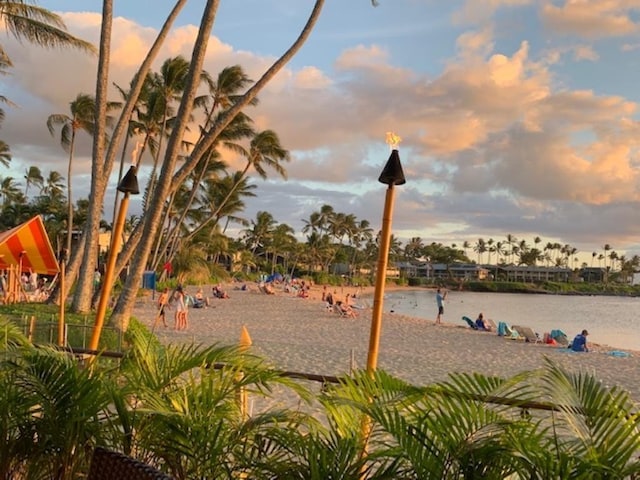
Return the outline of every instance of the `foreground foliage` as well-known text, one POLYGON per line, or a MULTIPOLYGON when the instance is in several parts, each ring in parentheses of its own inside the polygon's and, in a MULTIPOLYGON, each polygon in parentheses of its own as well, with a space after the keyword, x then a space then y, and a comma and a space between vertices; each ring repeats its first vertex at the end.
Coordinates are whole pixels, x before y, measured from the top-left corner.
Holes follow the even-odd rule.
POLYGON ((593 375, 567 372, 550 362, 541 370, 504 379, 477 375, 452 375, 448 382, 419 388, 378 371, 372 379, 363 371, 314 393, 297 381, 285 378, 261 359, 232 347, 162 346, 144 331, 135 329, 130 339, 132 347, 118 366, 96 362, 93 369, 58 351, 32 347, 12 324, 1 325, 0 396, 0 478, 76 479, 86 475, 93 446, 103 445, 148 462, 179 479, 207 478, 300 479, 360 479, 363 474, 369 479, 463 479, 480 478, 557 479, 631 478, 640 473, 640 424, 636 408, 623 390, 605 388, 593 375), (245 417, 237 400, 244 390, 254 398, 271 398, 272 407, 245 417), (277 399, 296 399, 289 408, 279 407, 277 399), (555 410, 532 409, 536 406, 556 406, 555 410), (365 456, 362 433, 367 432, 365 456))

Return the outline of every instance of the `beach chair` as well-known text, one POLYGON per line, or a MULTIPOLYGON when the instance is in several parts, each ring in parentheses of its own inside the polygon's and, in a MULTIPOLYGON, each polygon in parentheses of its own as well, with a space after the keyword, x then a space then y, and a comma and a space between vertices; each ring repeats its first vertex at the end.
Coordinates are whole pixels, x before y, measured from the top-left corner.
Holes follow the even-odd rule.
POLYGON ((569 343, 567 335, 561 330, 555 329, 556 330, 551 330, 550 334, 551 338, 555 340, 559 345, 568 346, 569 343))
POLYGON ((531 343, 542 343, 542 339, 540 339, 538 335, 529 327, 519 326, 513 326, 512 329, 518 332, 518 334, 524 338, 526 342, 531 343))
POLYGON ((470 318, 466 316, 462 316, 462 320, 466 322, 468 326, 474 330, 478 330, 478 328, 474 321, 470 318))

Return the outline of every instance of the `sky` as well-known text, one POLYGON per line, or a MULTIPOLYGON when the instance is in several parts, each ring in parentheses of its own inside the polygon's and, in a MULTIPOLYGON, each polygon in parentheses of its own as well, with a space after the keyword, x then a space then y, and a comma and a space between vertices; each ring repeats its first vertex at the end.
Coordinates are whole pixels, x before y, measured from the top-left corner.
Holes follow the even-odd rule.
MULTIPOLYGON (((384 138, 390 130, 402 138, 398 148, 407 183, 396 188, 392 231, 401 241, 420 236, 425 243, 474 244, 480 238, 504 241, 508 234, 532 244, 535 237, 576 247, 585 263, 607 243, 620 255, 640 254, 640 159, 639 154, 640 0, 380 0, 376 8, 367 0, 327 0, 318 24, 301 51, 259 96, 260 105, 247 111, 259 130, 273 129, 291 154, 287 181, 277 179, 273 171, 266 182, 254 176, 257 198, 248 200, 244 218, 253 219, 260 210, 300 232, 306 218, 326 204, 380 229, 386 186, 376 181, 391 152, 384 138)), ((52 169, 66 175, 67 155, 45 127, 49 114, 66 112, 77 94, 95 92, 96 58, 73 51, 46 50, 20 44, 2 34, 0 41, 15 63, 10 75, 0 79, 1 93, 18 106, 6 106, 0 137, 10 145, 14 157, 9 172, 0 167, 0 176, 23 177, 26 167, 37 164, 46 175, 52 169)), ((215 76, 222 68, 239 63, 254 81, 284 52, 297 37, 313 6, 312 0, 222 0, 208 47, 205 69, 215 76)), ((126 87, 174 2, 164 0, 115 0, 111 66, 111 81, 126 87)), ((42 0, 37 4, 60 14, 73 34, 98 44, 101 2, 96 0, 42 0)), ((189 57, 205 1, 189 0, 154 67, 178 53, 189 57)), ((90 141, 84 138, 74 161, 74 195, 87 196, 90 168, 90 141)), ((243 166, 239 158, 227 158, 234 169, 243 166)))

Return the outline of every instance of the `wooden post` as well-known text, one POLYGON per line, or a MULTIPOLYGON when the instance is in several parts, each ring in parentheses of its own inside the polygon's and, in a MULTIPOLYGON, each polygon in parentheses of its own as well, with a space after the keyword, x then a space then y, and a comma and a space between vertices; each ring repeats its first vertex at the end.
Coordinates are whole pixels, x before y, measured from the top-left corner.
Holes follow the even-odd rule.
MULTIPOLYGON (((249 417, 248 406, 248 395, 245 388, 241 386, 238 393, 238 403, 242 419, 245 420, 249 417)), ((246 352, 251 345, 252 345, 252 341, 246 326, 243 326, 242 329, 239 343, 241 352, 246 352)), ((241 372, 238 376, 238 380, 242 380, 243 376, 241 372)))
POLYGON ((28 337, 29 342, 33 344, 33 338, 35 330, 36 319, 35 316, 31 316, 29 324, 28 337))

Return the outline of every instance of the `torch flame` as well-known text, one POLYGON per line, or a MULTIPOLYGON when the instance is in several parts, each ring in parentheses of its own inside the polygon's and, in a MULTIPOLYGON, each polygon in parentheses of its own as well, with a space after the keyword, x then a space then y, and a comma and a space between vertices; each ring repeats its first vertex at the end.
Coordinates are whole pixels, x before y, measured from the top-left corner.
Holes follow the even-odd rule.
POLYGON ((393 149, 397 148, 399 144, 402 140, 402 138, 397 135, 393 132, 389 131, 390 132, 386 132, 386 138, 385 142, 393 149))
MULTIPOLYGON (((141 147, 143 142, 137 139, 136 143, 131 155, 132 163, 132 164, 137 166, 138 164, 138 158, 137 160, 138 153, 141 147)), ((139 130, 137 129, 138 128, 134 129, 133 133, 136 137, 139 134, 139 130)))

